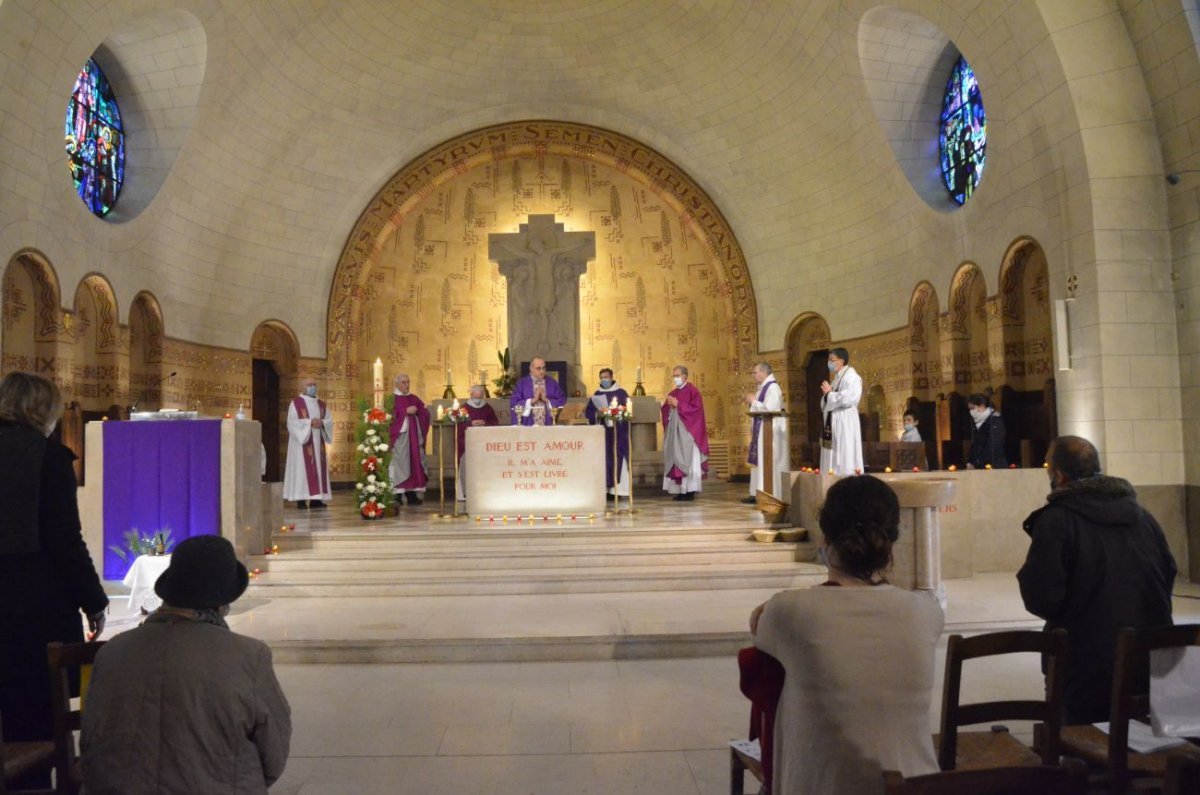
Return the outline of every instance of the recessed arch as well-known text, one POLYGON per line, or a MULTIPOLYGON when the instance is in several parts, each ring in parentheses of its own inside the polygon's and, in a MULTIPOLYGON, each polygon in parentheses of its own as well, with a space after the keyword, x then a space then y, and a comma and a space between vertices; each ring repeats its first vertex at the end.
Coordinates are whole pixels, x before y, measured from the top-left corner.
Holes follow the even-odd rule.
POLYGON ((250 350, 252 359, 259 359, 273 362, 280 376, 294 376, 298 369, 300 350, 298 339, 294 331, 286 322, 276 319, 268 319, 257 326, 251 335, 250 350))

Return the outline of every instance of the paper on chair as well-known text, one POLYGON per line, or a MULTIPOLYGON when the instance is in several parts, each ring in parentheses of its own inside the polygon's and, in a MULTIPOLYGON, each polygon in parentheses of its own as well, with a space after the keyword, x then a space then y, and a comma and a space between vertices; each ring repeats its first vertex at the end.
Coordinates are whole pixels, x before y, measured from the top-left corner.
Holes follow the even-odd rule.
POLYGON ((748 757, 761 763, 761 750, 759 740, 740 740, 730 741, 729 746, 748 757))
MULTIPOLYGON (((1186 740, 1177 738, 1156 736, 1151 726, 1132 719, 1129 723, 1127 745, 1133 751, 1144 754, 1154 753, 1187 744, 1186 740)), ((1110 722, 1101 722, 1092 724, 1106 734, 1110 734, 1110 722)))
POLYGON ((1200 736, 1200 647, 1176 647, 1150 651, 1151 678, 1150 683, 1150 714, 1155 733, 1161 736, 1184 737, 1200 736))

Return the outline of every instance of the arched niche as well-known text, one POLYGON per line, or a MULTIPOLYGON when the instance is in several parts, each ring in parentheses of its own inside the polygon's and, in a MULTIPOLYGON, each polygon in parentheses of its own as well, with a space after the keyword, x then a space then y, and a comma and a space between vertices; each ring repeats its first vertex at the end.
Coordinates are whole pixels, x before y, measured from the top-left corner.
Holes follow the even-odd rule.
POLYGON ((1004 371, 1008 385, 1018 390, 1039 389, 1052 374, 1051 348, 1052 344, 1048 265, 1044 250, 1033 238, 1023 237, 1014 241, 1006 251, 1000 270, 998 295, 1004 371))
POLYGON ((122 358, 123 346, 115 293, 106 278, 94 272, 84 277, 77 286, 73 304, 74 328, 73 384, 69 394, 85 412, 106 410, 115 403, 126 402, 122 399, 127 397, 127 385, 123 376, 122 358))
POLYGON ((953 277, 944 340, 950 348, 950 377, 945 379, 948 389, 966 394, 981 389, 990 383, 990 367, 988 363, 988 326, 986 281, 977 265, 968 261, 960 266, 953 277))
POLYGON ((4 272, 0 309, 3 332, 0 338, 0 350, 3 361, 0 369, 5 373, 17 370, 35 372, 52 378, 61 384, 58 374, 58 344, 62 321, 59 282, 52 266, 45 256, 34 250, 23 250, 9 260, 4 272))
POLYGON ((819 463, 812 448, 814 443, 819 443, 822 424, 819 383, 828 377, 827 356, 832 341, 827 321, 817 313, 805 312, 793 320, 785 336, 786 364, 789 387, 787 398, 793 462, 815 466, 819 463))
POLYGON ((282 472, 281 465, 286 456, 287 436, 286 428, 287 402, 298 393, 297 375, 299 358, 299 342, 294 332, 284 321, 268 320, 260 324, 252 334, 250 344, 252 371, 252 405, 245 408, 248 415, 261 424, 263 448, 266 456, 264 477, 269 482, 279 482, 282 472))
POLYGON ((936 289, 927 281, 922 281, 915 287, 910 299, 908 327, 912 362, 912 395, 922 401, 931 401, 941 383, 939 321, 940 307, 936 289))
POLYGON ((507 346, 507 284, 488 257, 488 234, 513 232, 533 214, 550 214, 569 231, 593 231, 597 253, 580 282, 581 377, 592 385, 601 366, 614 366, 618 380, 631 385, 640 367, 647 392, 660 395, 670 388, 671 367, 686 363, 707 401, 711 439, 729 439, 731 458, 736 460, 744 417, 738 402, 727 400, 758 353, 757 315, 746 262, 731 228, 710 198, 684 171, 650 147, 618 133, 584 125, 552 121, 524 121, 493 126, 449 140, 404 166, 373 198, 351 231, 337 266, 330 296, 327 341, 330 373, 344 382, 352 394, 371 394, 371 362, 381 357, 389 373, 402 368, 411 374, 415 393, 440 395, 449 369, 460 392, 486 368, 491 379, 497 376, 496 352, 507 346))
POLYGON ((130 308, 128 324, 129 328, 129 389, 131 401, 140 410, 151 410, 163 407, 164 379, 169 375, 165 370, 163 351, 165 332, 165 325, 161 306, 153 293, 142 291, 135 296, 130 308))

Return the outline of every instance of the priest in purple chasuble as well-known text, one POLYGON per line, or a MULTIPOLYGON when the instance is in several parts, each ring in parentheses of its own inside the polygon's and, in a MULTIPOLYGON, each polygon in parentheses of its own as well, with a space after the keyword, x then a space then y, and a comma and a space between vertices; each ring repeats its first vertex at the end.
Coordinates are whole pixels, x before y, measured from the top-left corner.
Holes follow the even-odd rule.
POLYGON ((484 399, 485 390, 483 385, 473 385, 470 389, 469 398, 463 405, 467 412, 469 420, 458 424, 456 428, 456 452, 459 462, 458 477, 456 481, 456 498, 460 501, 465 500, 465 469, 467 461, 464 457, 466 433, 470 428, 485 426, 499 426, 499 419, 494 410, 484 399))
POLYGON ((390 434, 392 456, 389 468, 389 477, 399 505, 402 497, 406 498, 409 505, 420 505, 427 484, 425 444, 430 425, 429 412, 422 400, 410 392, 410 377, 403 373, 395 376, 394 385, 392 419, 390 434))
POLYGON ((673 370, 674 389, 667 395, 662 406, 664 470, 663 489, 675 496, 675 501, 692 501, 701 489, 701 481, 708 476, 709 448, 702 397, 698 388, 688 380, 688 368, 677 365, 673 370))
POLYGON ((535 356, 530 363, 530 374, 522 378, 518 381, 510 399, 510 411, 513 423, 528 426, 549 426, 554 424, 554 410, 563 407, 567 401, 565 392, 555 379, 547 377, 545 359, 535 356))
POLYGON ((591 425, 605 423, 605 445, 606 465, 605 470, 608 494, 612 500, 616 496, 628 496, 630 483, 629 462, 629 434, 632 427, 629 423, 616 423, 603 417, 604 410, 609 408, 615 399, 618 406, 625 406, 629 400, 629 394, 615 382, 613 371, 607 367, 599 371, 600 385, 592 396, 585 410, 585 416, 591 425), (614 485, 614 432, 616 436, 618 467, 617 481, 614 485))
POLYGON ((303 383, 301 394, 295 397, 289 405, 287 425, 289 436, 283 488, 284 500, 295 501, 300 508, 322 508, 331 497, 328 469, 327 447, 332 441, 332 426, 326 404, 317 398, 317 381, 308 377, 303 383))

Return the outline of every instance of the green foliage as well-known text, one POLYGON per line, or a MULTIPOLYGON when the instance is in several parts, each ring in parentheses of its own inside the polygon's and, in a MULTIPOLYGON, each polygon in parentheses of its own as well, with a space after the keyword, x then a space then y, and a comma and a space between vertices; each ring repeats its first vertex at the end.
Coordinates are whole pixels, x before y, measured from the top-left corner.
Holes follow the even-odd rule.
POLYGON ((125 546, 110 545, 109 549, 123 561, 128 563, 142 555, 169 554, 175 545, 170 528, 164 528, 150 536, 142 536, 136 528, 127 531, 124 535, 125 546), (157 551, 161 546, 162 550, 161 554, 157 551))
POLYGON ((497 351, 498 359, 501 366, 501 372, 500 376, 492 381, 495 388, 494 392, 496 397, 507 397, 511 395, 516 385, 516 377, 512 367, 511 354, 510 350, 507 346, 503 352, 497 351))

